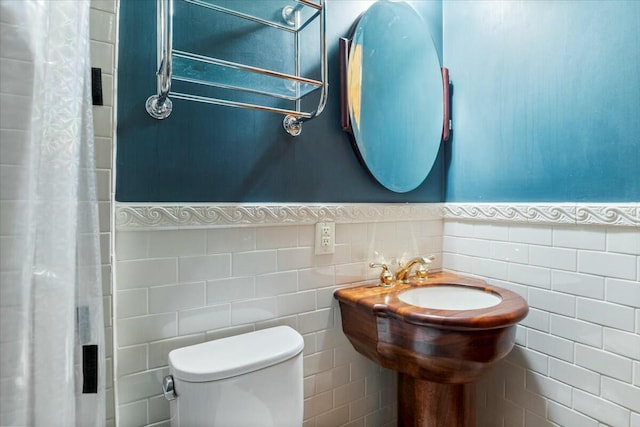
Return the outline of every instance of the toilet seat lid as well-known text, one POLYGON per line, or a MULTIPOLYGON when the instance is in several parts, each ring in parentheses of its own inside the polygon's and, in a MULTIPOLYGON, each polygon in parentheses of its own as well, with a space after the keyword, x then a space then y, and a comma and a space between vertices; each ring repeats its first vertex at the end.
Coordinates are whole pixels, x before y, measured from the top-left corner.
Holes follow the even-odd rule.
POLYGON ((268 367, 285 361, 297 355, 303 350, 304 344, 302 336, 293 329, 287 326, 280 326, 266 329, 198 344, 173 350, 169 354, 169 366, 173 375, 179 379, 190 382, 203 382, 219 380, 244 374, 268 367))

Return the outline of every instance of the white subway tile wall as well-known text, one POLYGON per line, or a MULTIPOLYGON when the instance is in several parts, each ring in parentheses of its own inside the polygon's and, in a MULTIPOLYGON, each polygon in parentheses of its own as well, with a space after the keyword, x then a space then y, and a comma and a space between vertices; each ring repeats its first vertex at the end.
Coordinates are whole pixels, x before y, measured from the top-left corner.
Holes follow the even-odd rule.
MULTIPOLYGON (((106 406, 107 427, 115 426, 115 413, 113 379, 114 372, 112 331, 114 314, 112 308, 111 259, 110 261, 112 238, 111 228, 112 214, 112 160, 114 133, 114 103, 116 67, 115 69, 115 58, 117 35, 117 0, 91 0, 90 13, 90 37, 91 67, 101 67, 103 106, 93 106, 97 186, 99 209, 99 222, 101 237, 103 291, 105 311, 105 346, 107 370, 106 389, 106 406)), ((118 307, 121 313, 131 313, 139 310, 136 301, 147 301, 146 297, 141 300, 139 291, 130 291, 131 301, 118 307)), ((131 412, 137 407, 132 406, 126 409, 131 412)), ((124 366, 125 371, 131 367, 124 366)))
POLYGON ((443 248, 443 269, 483 277, 488 282, 511 289, 524 297, 530 305, 530 315, 519 325, 515 348, 477 387, 478 427, 523 427, 546 426, 581 427, 637 427, 640 422, 640 270, 640 230, 636 227, 607 227, 600 225, 522 225, 446 219, 444 225, 443 248), (502 277, 506 268, 507 278, 502 277))
POLYGON ((132 231, 118 230, 115 237, 117 306, 115 313, 117 328, 117 373, 119 426, 168 426, 169 406, 161 391, 161 379, 167 373, 168 353, 173 349, 214 339, 283 324, 293 327, 304 336, 304 427, 371 426, 395 426, 396 411, 395 376, 357 353, 343 334, 338 306, 333 297, 334 289, 377 278, 379 272, 369 269, 367 262, 381 255, 387 258, 435 254, 435 269, 441 266, 442 220, 345 224, 336 224, 336 254, 315 256, 314 251, 314 225, 259 226, 201 229, 132 231))

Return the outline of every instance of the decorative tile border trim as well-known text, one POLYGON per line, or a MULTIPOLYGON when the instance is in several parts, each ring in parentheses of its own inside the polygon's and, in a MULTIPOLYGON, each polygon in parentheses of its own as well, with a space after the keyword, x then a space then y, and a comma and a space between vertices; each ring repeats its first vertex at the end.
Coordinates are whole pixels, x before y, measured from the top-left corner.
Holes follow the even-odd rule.
POLYGON ((485 203, 470 204, 446 203, 443 207, 443 214, 445 219, 510 222, 540 224, 565 224, 588 225, 623 226, 640 227, 640 203, 620 204, 569 204, 565 203, 553 204, 529 204, 485 203))
POLYGON ((622 204, 533 204, 487 203, 465 204, 452 203, 412 204, 321 204, 315 205, 293 204, 228 204, 224 205, 202 204, 169 205, 159 204, 133 204, 117 203, 115 212, 117 229, 147 229, 207 228, 224 226, 312 224, 321 221, 331 221, 341 223, 381 222, 390 221, 419 221, 444 219, 541 224, 566 224, 640 227, 640 203, 622 204))
POLYGON ((167 205, 161 204, 131 204, 117 203, 115 211, 117 229, 147 229, 205 228, 222 226, 311 224, 321 221, 330 221, 342 223, 431 220, 442 219, 442 203, 427 204, 321 204, 315 205, 293 204, 228 204, 224 205, 204 204, 167 205))

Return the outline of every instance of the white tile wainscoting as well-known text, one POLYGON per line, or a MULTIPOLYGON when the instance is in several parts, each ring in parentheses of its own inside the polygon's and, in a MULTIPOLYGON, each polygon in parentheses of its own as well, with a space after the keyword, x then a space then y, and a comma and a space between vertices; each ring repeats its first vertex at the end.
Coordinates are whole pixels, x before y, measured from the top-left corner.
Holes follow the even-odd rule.
POLYGON ((115 238, 116 270, 115 290, 116 356, 116 384, 120 427, 149 425, 168 426, 169 405, 161 393, 161 380, 167 373, 167 354, 174 348, 276 325, 288 324, 304 336, 304 415, 306 427, 363 426, 390 426, 395 424, 395 376, 356 353, 343 334, 333 291, 338 287, 375 279, 379 273, 368 268, 367 263, 380 252, 389 257, 435 254, 438 260, 433 266, 440 268, 442 237, 442 205, 410 205, 254 206, 191 205, 187 206, 121 205, 116 210, 117 231, 115 238), (334 255, 314 255, 314 223, 321 220, 336 221, 336 250, 334 255))
POLYGON ((590 207, 553 205, 517 207, 482 205, 467 207, 446 204, 443 239, 443 265, 445 269, 482 277, 490 283, 510 289, 527 298, 531 312, 518 328, 516 348, 477 387, 478 427, 540 427, 553 426, 576 427, 640 427, 640 233, 637 204, 631 205, 590 207), (530 214, 534 209, 549 215, 530 214), (530 212, 522 216, 516 212, 530 212))
POLYGON ((560 426, 569 427, 640 427, 640 222, 638 204, 610 205, 563 205, 446 204, 293 206, 289 205, 205 205, 171 206, 123 204, 116 209, 116 285, 117 383, 119 426, 167 425, 168 405, 160 393, 160 379, 166 374, 167 354, 172 348, 279 324, 290 324, 305 337, 305 427, 395 425, 395 376, 357 354, 342 334, 339 314, 331 293, 337 288, 377 277, 366 265, 378 250, 389 256, 435 253, 444 269, 474 275, 522 294, 530 304, 531 312, 518 328, 516 348, 477 386, 478 427, 560 426), (317 256, 313 253, 314 222, 323 220, 336 221, 336 254, 317 256))

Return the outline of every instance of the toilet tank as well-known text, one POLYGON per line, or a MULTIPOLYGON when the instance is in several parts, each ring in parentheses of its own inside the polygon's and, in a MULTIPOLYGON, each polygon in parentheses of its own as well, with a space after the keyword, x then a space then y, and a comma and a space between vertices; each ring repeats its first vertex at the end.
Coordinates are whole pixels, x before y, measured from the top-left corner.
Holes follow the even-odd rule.
MULTIPOLYGON (((303 378, 302 363, 303 337, 287 325, 221 339, 174 350, 169 353, 169 366, 175 398, 170 402, 172 427, 237 427, 301 427, 303 418, 303 378)), ((165 396, 171 399, 171 394, 165 392, 165 396)))

